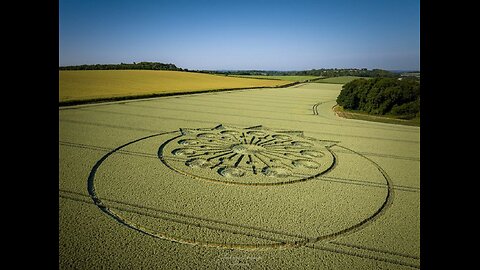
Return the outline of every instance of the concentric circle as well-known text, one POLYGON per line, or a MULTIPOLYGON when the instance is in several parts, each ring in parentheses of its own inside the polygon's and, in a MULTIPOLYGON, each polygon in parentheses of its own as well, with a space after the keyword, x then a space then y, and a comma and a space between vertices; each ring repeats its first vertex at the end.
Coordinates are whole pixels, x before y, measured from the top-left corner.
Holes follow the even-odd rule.
MULTIPOLYGON (((163 161, 159 162, 153 153, 169 153, 169 161, 178 160, 186 170, 196 171, 209 170, 219 178, 239 181, 249 177, 254 160, 248 160, 248 166, 234 166, 242 162, 237 160, 233 163, 219 163, 208 155, 192 150, 189 138, 182 138, 187 132, 169 132, 143 137, 116 148, 106 154, 93 166, 88 179, 88 191, 95 204, 105 213, 121 224, 150 236, 180 243, 214 247, 250 250, 297 247, 322 241, 327 241, 362 228, 371 223, 392 204, 393 192, 387 173, 373 161, 345 147, 337 152, 324 145, 328 151, 321 153, 340 155, 344 163, 335 165, 327 176, 319 176, 319 180, 285 186, 255 186, 227 185, 209 182, 197 181, 187 174, 181 175, 163 161), (346 178, 355 167, 361 166, 359 178, 369 178, 366 182, 346 178), (166 149, 169 144, 175 145, 176 149, 166 149), (346 210, 352 214, 345 217, 346 210)), ((256 167, 260 179, 272 179, 278 183, 295 176, 296 171, 309 171, 319 163, 317 159, 296 158, 287 165, 285 158, 272 159, 270 164, 256 167)), ((273 138, 273 131, 265 135, 264 142, 273 138)), ((315 146, 317 141, 300 137, 315 146)), ((292 140, 298 140, 298 134, 289 134, 292 140)), ((225 154, 219 161, 229 159, 225 154)), ((319 154, 320 148, 312 150, 319 154)))

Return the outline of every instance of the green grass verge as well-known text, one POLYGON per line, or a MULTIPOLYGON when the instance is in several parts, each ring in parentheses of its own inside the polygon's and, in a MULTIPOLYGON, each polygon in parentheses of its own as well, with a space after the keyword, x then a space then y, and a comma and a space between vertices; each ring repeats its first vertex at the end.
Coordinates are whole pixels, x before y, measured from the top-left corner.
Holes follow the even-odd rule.
POLYGON ((391 115, 377 116, 379 115, 371 115, 367 113, 359 111, 345 110, 341 105, 335 105, 333 108, 335 114, 341 117, 349 119, 366 120, 366 121, 379 122, 393 124, 405 125, 412 126, 420 126, 420 117, 416 117, 412 119, 401 119, 400 117, 391 115))

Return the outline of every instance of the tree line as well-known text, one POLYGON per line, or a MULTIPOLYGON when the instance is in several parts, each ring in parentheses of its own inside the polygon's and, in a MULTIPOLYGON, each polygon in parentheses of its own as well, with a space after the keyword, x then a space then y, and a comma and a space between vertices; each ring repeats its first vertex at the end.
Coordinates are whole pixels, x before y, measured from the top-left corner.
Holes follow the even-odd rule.
POLYGON ((360 69, 354 68, 341 69, 333 68, 327 69, 324 68, 320 69, 316 69, 296 71, 280 71, 258 70, 239 70, 217 71, 199 71, 199 72, 215 74, 234 75, 255 75, 278 76, 311 76, 332 77, 347 76, 370 77, 398 77, 399 75, 395 73, 385 70, 379 69, 375 69, 369 70, 365 68, 360 69))
POLYGON ((59 69, 62 70, 164 70, 183 71, 183 69, 177 67, 173 64, 167 64, 156 62, 142 62, 136 63, 134 62, 130 64, 129 63, 113 64, 101 64, 87 65, 65 66, 60 66, 59 69))
POLYGON ((101 64, 65 66, 60 66, 58 70, 138 70, 162 70, 183 71, 222 75, 228 76, 231 75, 255 75, 278 76, 315 76, 327 78, 328 77, 348 76, 371 77, 397 77, 400 75, 389 71, 378 69, 369 70, 365 68, 358 69, 356 68, 351 68, 339 69, 335 68, 325 69, 326 68, 317 69, 294 71, 255 70, 227 70, 223 71, 219 70, 191 70, 180 68, 175 65, 170 63, 168 64, 157 62, 142 62, 134 63, 108 64, 101 64))
POLYGON ((417 80, 411 79, 379 78, 371 79, 356 79, 344 85, 336 101, 340 105, 345 109, 364 111, 371 114, 382 115, 394 115, 404 119, 409 119, 420 116, 420 84, 417 80))

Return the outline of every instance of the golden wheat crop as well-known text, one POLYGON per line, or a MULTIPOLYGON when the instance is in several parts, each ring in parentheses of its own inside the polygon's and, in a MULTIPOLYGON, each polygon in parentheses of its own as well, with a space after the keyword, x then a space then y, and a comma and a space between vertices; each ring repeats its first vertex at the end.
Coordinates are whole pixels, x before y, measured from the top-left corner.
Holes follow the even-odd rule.
POLYGON ((196 91, 215 89, 245 88, 254 87, 273 87, 287 84, 292 82, 280 80, 264 80, 244 78, 238 78, 206 74, 189 72, 169 71, 137 70, 87 70, 83 71, 59 71, 59 102, 78 100, 82 100, 130 96, 138 96, 155 94, 196 91))

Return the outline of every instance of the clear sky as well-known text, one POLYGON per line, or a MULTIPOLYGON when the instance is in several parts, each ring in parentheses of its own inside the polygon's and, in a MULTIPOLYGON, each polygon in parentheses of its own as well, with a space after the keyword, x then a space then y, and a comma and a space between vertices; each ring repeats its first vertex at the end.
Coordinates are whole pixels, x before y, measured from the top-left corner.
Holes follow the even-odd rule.
POLYGON ((101 64, 128 63, 145 61, 171 63, 181 68, 213 70, 234 69, 289 70, 303 70, 325 68, 377 68, 391 70, 420 70, 420 0, 334 0, 322 1, 282 0, 198 1, 172 0, 168 1, 122 0, 59 0, 59 65, 101 64))

